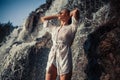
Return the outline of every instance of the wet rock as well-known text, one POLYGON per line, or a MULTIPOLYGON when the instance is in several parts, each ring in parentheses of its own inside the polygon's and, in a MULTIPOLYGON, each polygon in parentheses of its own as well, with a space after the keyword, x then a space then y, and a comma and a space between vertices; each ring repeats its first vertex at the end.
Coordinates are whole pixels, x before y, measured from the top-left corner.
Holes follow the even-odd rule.
MULTIPOLYGON (((119 35, 119 19, 120 19, 117 13, 112 13, 112 10, 116 10, 118 11, 117 7, 113 7, 111 6, 116 6, 115 4, 113 5, 107 0, 68 0, 69 2, 64 6, 68 8, 71 10, 75 8, 76 7, 78 7, 80 11, 80 20, 76 34, 75 39, 72 46, 73 64, 73 71, 72 80, 118 80, 119 78, 119 74, 120 70, 119 66, 119 46, 120 48, 119 40, 120 36, 119 35), (114 15, 117 19, 113 18, 114 15), (104 22, 108 22, 105 25, 104 22), (112 8, 116 8, 117 9, 112 9, 112 8), (111 22, 113 23, 108 23, 111 22)), ((22 41, 17 40, 19 41, 14 40, 14 42, 10 41, 6 42, 6 46, 1 47, 0 51, 6 54, 4 57, 3 62, 0 66, 0 75, 1 73, 0 79, 5 80, 44 80, 45 78, 45 70, 47 62, 49 52, 52 45, 51 36, 51 35, 47 33, 41 37, 36 37, 34 36, 42 35, 42 24, 40 23, 39 18, 44 15, 45 15, 46 10, 53 8, 52 10, 47 12, 47 14, 51 14, 52 11, 53 11, 57 12, 56 6, 52 6, 53 4, 51 3, 55 0, 47 0, 47 3, 42 5, 38 8, 35 11, 31 12, 26 21, 25 25, 23 29, 25 28, 25 34, 23 33, 24 37, 27 38, 32 37, 32 39, 28 41, 27 39, 22 41), (10 48, 6 48, 7 45, 10 48), (12 42, 12 45, 9 43, 10 42, 12 42), (6 51, 4 52, 3 47, 6 51), (40 29, 37 28, 41 27, 40 29), (11 45, 9 46, 8 43, 11 45)), ((59 24, 57 22, 51 21, 51 23, 59 24)), ((55 3, 59 5, 59 2, 55 3)), ((60 7, 63 7, 61 3, 60 7)), ((11 36, 10 40, 11 40, 13 36, 11 36)), ((0 56, 3 56, 1 53, 0 56)), ((21 32, 20 30, 18 33, 21 32)), ((20 36, 21 38, 21 35, 17 35, 20 36)), ((118 3, 117 6, 119 6, 118 3)), ((64 0, 62 1, 65 2, 64 0)))
POLYGON ((120 77, 119 72, 120 65, 119 58, 120 58, 119 55, 120 49, 119 51, 120 45, 120 34, 119 36, 120 32, 120 25, 113 25, 117 23, 115 23, 111 21, 111 23, 109 23, 109 22, 99 27, 99 28, 89 35, 87 40, 84 45, 85 52, 87 55, 88 63, 86 69, 86 73, 88 77, 88 80, 119 80, 120 77))

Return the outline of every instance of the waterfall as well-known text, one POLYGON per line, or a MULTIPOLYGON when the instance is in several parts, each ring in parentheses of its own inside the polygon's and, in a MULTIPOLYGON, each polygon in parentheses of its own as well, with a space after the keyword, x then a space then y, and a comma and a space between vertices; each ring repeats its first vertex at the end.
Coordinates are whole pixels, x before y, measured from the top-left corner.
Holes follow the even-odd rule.
MULTIPOLYGON (((37 14, 38 17, 38 10, 33 12, 32 11, 32 16, 28 17, 23 25, 23 26, 17 28, 8 36, 6 41, 0 48, 0 79, 7 80, 5 79, 14 80, 30 80, 28 79, 37 80, 44 80, 45 76, 45 69, 47 60, 47 56, 49 52, 50 48, 43 46, 39 48, 38 46, 36 49, 36 44, 40 42, 44 42, 37 45, 52 45, 48 42, 47 44, 47 41, 49 41, 49 39, 43 39, 47 37, 45 35, 46 33, 44 29, 43 29, 42 24, 39 24, 39 20, 34 27, 33 25, 34 19, 37 14), (34 28, 35 28, 33 31, 31 30, 34 28)), ((80 15, 80 20, 78 28, 73 45, 72 44, 73 62, 73 75, 72 80, 84 80, 86 76, 85 75, 84 71, 85 65, 87 62, 83 48, 84 41, 87 39, 87 35, 91 33, 94 29, 95 31, 96 24, 97 26, 99 25, 103 22, 101 21, 105 21, 108 19, 109 11, 109 5, 100 6, 100 7, 92 11, 91 10, 92 10, 91 6, 89 10, 88 5, 87 1, 90 2, 91 2, 90 6, 91 4, 92 6, 92 0, 53 0, 53 1, 49 8, 45 13, 45 15, 50 15, 57 14, 62 8, 67 7, 71 9, 72 9, 76 6, 81 10, 80 15), (88 15, 93 17, 89 19, 89 18, 85 16, 89 14, 89 12, 90 10, 90 15, 88 15)), ((102 4, 102 1, 99 0, 94 6, 99 3, 102 4)), ((93 2, 95 3, 96 0, 93 2)))
POLYGON ((23 41, 23 42, 17 40, 18 36, 19 37, 22 35, 19 36, 19 32, 23 31, 22 30, 22 29, 23 28, 19 27, 15 29, 14 30, 9 36, 8 36, 6 41, 0 48, 0 73, 2 73, 5 69, 9 69, 7 68, 13 66, 13 70, 10 72, 14 72, 14 67, 15 61, 19 61, 22 57, 25 57, 28 53, 27 52, 29 48, 35 44, 35 41, 30 42, 28 43, 23 41))
POLYGON ((50 15, 57 14, 61 9, 65 7, 65 6, 68 2, 68 0, 55 0, 52 4, 52 5, 48 11, 47 9, 46 15, 50 15))
MULTIPOLYGON (((15 69, 16 65, 15 67, 17 61, 21 60, 21 58, 26 58, 28 55, 29 50, 37 41, 34 39, 42 37, 45 33, 44 29, 39 31, 40 32, 35 32, 39 35, 34 36, 34 33, 29 33, 29 30, 26 29, 25 23, 27 23, 27 20, 26 20, 22 27, 19 27, 15 29, 14 30, 7 38, 6 42, 0 47, 0 75, 5 75, 2 73, 6 73, 5 72, 6 69, 7 71, 9 66, 11 71, 10 72, 11 75, 15 75, 13 74, 18 71, 14 71, 16 70, 15 69), (33 41, 31 37, 35 38, 33 39, 33 41), (26 38, 28 39, 23 39, 26 38)), ((69 2, 66 0, 55 0, 52 4, 52 5, 49 10, 46 10, 48 11, 44 14, 49 15, 54 14, 58 12, 58 11, 64 6, 69 2)), ((18 65, 19 69, 17 69, 21 71, 19 72, 22 73, 23 67, 24 69, 23 65, 20 64, 18 65)), ((38 29, 42 29, 41 27, 43 26, 41 25, 40 24, 38 29)), ((8 78, 12 77, 9 74, 8 78)), ((4 79, 3 76, 2 77, 2 79, 4 79)))

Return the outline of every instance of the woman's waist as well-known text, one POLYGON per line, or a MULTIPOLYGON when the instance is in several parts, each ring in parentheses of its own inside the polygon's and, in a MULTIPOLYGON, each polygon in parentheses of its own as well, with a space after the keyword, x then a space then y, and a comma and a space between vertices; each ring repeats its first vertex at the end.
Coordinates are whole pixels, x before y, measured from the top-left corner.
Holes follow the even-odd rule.
POLYGON ((69 43, 66 41, 56 41, 52 43, 54 44, 52 45, 65 45, 69 46, 69 43))

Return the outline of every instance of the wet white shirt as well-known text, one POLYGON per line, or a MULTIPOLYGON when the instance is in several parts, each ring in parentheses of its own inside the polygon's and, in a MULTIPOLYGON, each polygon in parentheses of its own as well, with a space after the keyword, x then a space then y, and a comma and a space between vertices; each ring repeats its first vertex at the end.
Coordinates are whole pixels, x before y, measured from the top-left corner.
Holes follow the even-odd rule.
POLYGON ((48 70, 53 63, 55 66, 56 66, 58 75, 66 74, 70 72, 71 70, 72 72, 72 56, 71 49, 71 45, 74 39, 75 35, 75 34, 77 30, 78 20, 77 22, 73 16, 72 18, 72 23, 70 25, 66 25, 62 27, 61 26, 59 27, 51 25, 47 20, 45 22, 44 20, 43 26, 46 30, 47 31, 50 33, 51 33, 52 37, 53 45, 50 51, 48 58, 47 66, 46 71, 48 71, 48 70))

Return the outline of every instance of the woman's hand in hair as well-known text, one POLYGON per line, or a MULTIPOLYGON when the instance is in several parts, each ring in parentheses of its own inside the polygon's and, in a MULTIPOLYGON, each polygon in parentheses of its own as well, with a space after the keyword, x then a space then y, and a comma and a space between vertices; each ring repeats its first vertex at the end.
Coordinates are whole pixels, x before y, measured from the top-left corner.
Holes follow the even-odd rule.
POLYGON ((70 17, 72 17, 72 16, 77 20, 79 20, 79 10, 80 9, 76 8, 70 12, 70 17))

